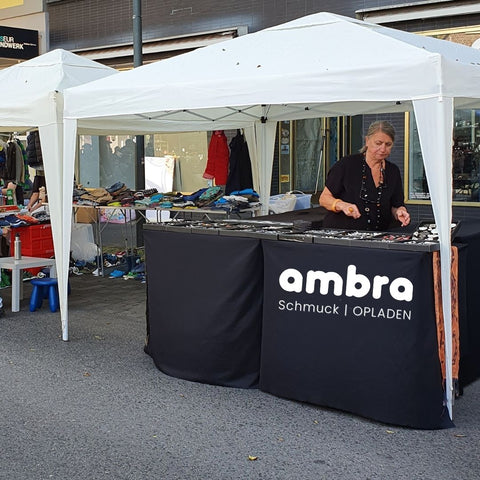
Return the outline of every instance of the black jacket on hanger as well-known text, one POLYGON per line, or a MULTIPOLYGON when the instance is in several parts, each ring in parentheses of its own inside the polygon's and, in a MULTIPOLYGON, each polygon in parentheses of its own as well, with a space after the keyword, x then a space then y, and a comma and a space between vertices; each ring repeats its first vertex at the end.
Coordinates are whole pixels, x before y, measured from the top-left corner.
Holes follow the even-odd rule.
POLYGON ((230 149, 229 170, 225 191, 227 195, 234 191, 237 191, 253 187, 252 172, 250 158, 247 144, 243 135, 238 129, 237 131, 237 135, 233 137, 229 145, 230 149))
POLYGON ((41 147, 40 138, 38 131, 33 131, 28 134, 27 139, 27 145, 26 149, 27 155, 28 165, 33 168, 37 168, 43 165, 43 159, 41 147))

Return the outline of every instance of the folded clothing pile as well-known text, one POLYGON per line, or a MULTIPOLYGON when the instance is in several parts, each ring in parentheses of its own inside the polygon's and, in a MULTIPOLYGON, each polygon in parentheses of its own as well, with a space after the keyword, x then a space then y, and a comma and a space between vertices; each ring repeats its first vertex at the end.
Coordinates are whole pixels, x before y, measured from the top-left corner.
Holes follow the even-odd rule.
POLYGON ((0 219, 0 227, 9 227, 13 228, 37 224, 42 223, 47 223, 51 220, 49 216, 43 212, 40 212, 37 216, 35 213, 31 215, 27 214, 14 214, 8 215, 0 219))
POLYGON ((107 204, 110 206, 123 206, 146 205, 150 205, 150 199, 148 198, 157 193, 157 189, 153 188, 134 191, 127 188, 123 185, 123 187, 118 188, 112 192, 113 200, 107 204))
POLYGON ((118 182, 110 187, 106 188, 101 187, 97 188, 85 188, 80 185, 73 189, 73 201, 78 205, 85 205, 96 206, 109 205, 112 203, 117 202, 118 205, 122 205, 122 201, 126 198, 132 198, 132 192, 127 188, 125 184, 121 182, 118 182))
POLYGON ((235 211, 259 205, 259 196, 252 188, 233 192, 229 196, 224 196, 223 187, 215 186, 200 189, 190 194, 184 194, 175 191, 160 193, 154 188, 132 191, 122 182, 117 182, 108 188, 85 188, 78 186, 74 189, 73 198, 75 203, 81 205, 105 205, 117 207, 128 206, 135 206, 169 208, 206 208, 221 209, 229 211, 235 211))
POLYGON ((73 194, 73 200, 76 204, 81 205, 89 205, 93 206, 100 205, 106 205, 113 198, 105 188, 84 188, 80 186, 74 189, 73 194))
POLYGON ((260 205, 258 193, 251 189, 246 189, 238 191, 234 191, 229 194, 222 197, 214 202, 211 208, 225 210, 230 212, 235 211, 243 210, 249 208, 260 205))

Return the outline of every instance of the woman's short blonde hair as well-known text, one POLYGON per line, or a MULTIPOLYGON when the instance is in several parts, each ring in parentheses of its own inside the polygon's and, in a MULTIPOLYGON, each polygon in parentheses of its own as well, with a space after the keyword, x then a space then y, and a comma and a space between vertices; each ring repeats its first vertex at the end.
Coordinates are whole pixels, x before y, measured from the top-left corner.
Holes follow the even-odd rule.
MULTIPOLYGON (((395 130, 393 126, 390 122, 384 120, 380 120, 372 123, 369 127, 367 131, 366 137, 369 137, 374 134, 378 132, 384 133, 390 137, 394 143, 395 139, 395 130)), ((361 148, 360 153, 364 153, 367 149, 366 144, 361 148)))

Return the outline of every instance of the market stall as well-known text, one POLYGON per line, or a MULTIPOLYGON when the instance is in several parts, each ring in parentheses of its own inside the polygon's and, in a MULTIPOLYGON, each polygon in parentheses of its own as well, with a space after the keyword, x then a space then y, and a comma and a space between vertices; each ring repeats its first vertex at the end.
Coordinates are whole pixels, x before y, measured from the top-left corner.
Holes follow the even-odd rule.
POLYGON ((41 142, 48 195, 56 263, 60 293, 60 304, 62 323, 62 338, 68 340, 67 332, 64 326, 68 324, 67 293, 70 242, 71 220, 63 222, 64 215, 71 215, 71 195, 74 179, 69 183, 63 183, 63 169, 65 164, 63 154, 63 92, 67 87, 71 87, 117 73, 115 69, 111 68, 61 49, 57 49, 0 71, 0 83, 2 87, 2 101, 0 105, 0 132, 23 132, 38 129, 41 142), (67 194, 70 200, 65 202, 67 194))
MULTIPOLYGON (((480 105, 480 52, 472 48, 327 13, 319 13, 281 25, 118 74, 113 78, 70 89, 65 94, 65 154, 64 185, 72 185, 77 134, 148 133, 243 128, 249 145, 254 185, 265 209, 269 195, 277 121, 370 113, 415 112, 421 146, 435 218, 440 234, 443 300, 445 319, 447 365, 451 364, 450 248, 453 107, 471 108, 480 105), (329 48, 309 49, 304 46, 329 44, 329 48)), ((451 413, 453 389, 450 366, 447 370, 447 403, 451 413)), ((65 208, 63 223, 68 226, 70 220, 65 208)), ((64 202, 69 205, 72 197, 65 192, 64 202)))

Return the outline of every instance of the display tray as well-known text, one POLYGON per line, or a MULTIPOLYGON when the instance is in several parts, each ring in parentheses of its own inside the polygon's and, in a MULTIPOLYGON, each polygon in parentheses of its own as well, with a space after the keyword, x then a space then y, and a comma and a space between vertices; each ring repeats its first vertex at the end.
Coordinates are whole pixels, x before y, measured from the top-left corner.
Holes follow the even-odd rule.
POLYGON ((305 243, 313 243, 314 238, 313 236, 309 234, 299 233, 296 231, 291 232, 293 233, 282 233, 278 235, 278 240, 294 242, 305 243))
POLYGON ((247 223, 243 222, 238 224, 234 223, 226 224, 220 228, 220 236, 242 236, 244 237, 277 240, 279 234, 289 230, 288 226, 271 223, 247 223))
POLYGON ((419 242, 399 241, 397 242, 393 240, 370 240, 347 238, 342 239, 334 238, 327 238, 314 236, 314 240, 313 243, 320 244, 340 245, 360 247, 363 248, 375 248, 395 250, 420 251, 432 252, 433 251, 439 250, 439 243, 435 242, 419 242))
MULTIPOLYGON (((436 225, 433 219, 429 219, 420 221, 417 227, 413 233, 414 239, 420 239, 423 237, 431 237, 431 239, 438 241, 438 236, 437 232, 436 225)), ((457 234, 460 227, 461 221, 457 220, 453 220, 451 224, 451 240, 453 241, 457 234)))
MULTIPOLYGON (((417 222, 419 223, 404 231, 398 229, 387 232, 379 232, 359 231, 328 229, 312 230, 304 233, 313 235, 313 243, 322 244, 328 244, 372 248, 414 251, 425 251, 430 252, 439 250, 440 246, 436 224, 429 220, 417 222)), ((451 239, 455 237, 460 225, 460 221, 454 221, 451 225, 451 239)))
POLYGON ((194 226, 190 227, 190 232, 193 234, 213 235, 217 235, 218 236, 220 232, 218 228, 210 228, 206 226, 200 226, 202 225, 198 226, 194 226))
MULTIPOLYGON (((191 225, 184 223, 186 224, 175 224, 171 223, 165 224, 166 225, 162 228, 158 228, 158 226, 156 229, 160 229, 162 230, 176 232, 187 233, 191 233, 191 225)), ((150 226, 147 228, 154 228, 155 230, 155 227, 150 227, 150 226)))
MULTIPOLYGON (((309 230, 302 232, 291 222, 283 222, 248 220, 233 220, 228 219, 220 221, 201 221, 187 220, 167 222, 163 224, 148 224, 145 228, 186 233, 240 237, 245 237, 293 242, 348 246, 413 251, 423 251, 430 252, 438 250, 440 246, 436 226, 432 220, 422 220, 403 229, 398 228, 390 231, 380 232, 333 229, 322 228, 309 230)), ((451 225, 452 231, 452 241, 459 228, 460 222, 455 220, 451 225)))

